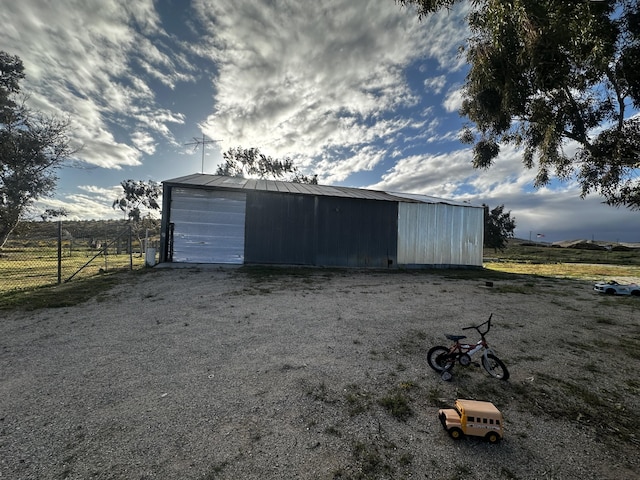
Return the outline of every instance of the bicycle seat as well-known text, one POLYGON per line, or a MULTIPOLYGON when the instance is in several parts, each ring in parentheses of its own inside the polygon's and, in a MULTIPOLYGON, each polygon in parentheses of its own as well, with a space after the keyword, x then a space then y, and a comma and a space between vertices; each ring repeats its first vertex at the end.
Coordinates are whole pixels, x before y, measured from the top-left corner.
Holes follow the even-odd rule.
POLYGON ((452 341, 456 342, 465 338, 468 338, 464 335, 453 335, 445 334, 446 338, 452 341))

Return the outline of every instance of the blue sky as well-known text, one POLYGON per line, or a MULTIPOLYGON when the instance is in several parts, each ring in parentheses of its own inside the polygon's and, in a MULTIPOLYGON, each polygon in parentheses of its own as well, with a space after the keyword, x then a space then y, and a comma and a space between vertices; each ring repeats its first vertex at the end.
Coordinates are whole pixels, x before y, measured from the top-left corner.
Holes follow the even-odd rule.
POLYGON ((640 213, 607 207, 595 195, 582 200, 575 182, 557 183, 538 190, 531 187, 536 172, 523 169, 520 152, 505 146, 494 167, 485 171, 471 168, 471 150, 457 140, 464 121, 458 114, 467 66, 457 52, 467 35, 464 19, 465 4, 422 21, 392 0, 319 0, 314 2, 237 0, 103 0, 94 3, 81 0, 2 0, 0 48, 23 59, 27 76, 22 86, 33 108, 70 117, 73 141, 82 146, 76 167, 62 169, 55 196, 40 203, 39 207, 65 207, 73 219, 121 218, 110 206, 121 190, 118 183, 126 179, 161 181, 202 171, 202 152, 186 144, 204 135, 217 141, 205 151, 204 173, 214 173, 224 151, 232 147, 256 147, 273 157, 291 156, 304 173, 318 175, 320 183, 401 192, 419 193, 494 206, 504 204, 517 222, 516 236, 526 238, 544 234, 544 241, 587 239, 640 242, 640 213))

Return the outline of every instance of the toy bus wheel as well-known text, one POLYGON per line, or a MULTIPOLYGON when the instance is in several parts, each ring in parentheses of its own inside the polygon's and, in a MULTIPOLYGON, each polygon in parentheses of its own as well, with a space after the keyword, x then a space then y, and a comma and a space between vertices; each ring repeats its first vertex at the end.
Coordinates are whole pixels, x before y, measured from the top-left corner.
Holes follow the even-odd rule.
POLYGON ((486 436, 485 438, 486 438, 488 442, 494 444, 499 442, 500 441, 500 437, 497 433, 493 432, 489 432, 486 436))
POLYGON ((449 435, 452 439, 457 440, 462 438, 464 434, 463 433, 461 429, 457 428, 452 428, 448 430, 449 435))

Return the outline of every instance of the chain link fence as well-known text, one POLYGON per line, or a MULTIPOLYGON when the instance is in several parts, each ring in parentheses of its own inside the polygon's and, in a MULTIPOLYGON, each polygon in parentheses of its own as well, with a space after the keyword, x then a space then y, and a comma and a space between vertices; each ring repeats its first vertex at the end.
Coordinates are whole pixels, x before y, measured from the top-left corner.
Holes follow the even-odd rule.
POLYGON ((63 222, 23 222, 11 235, 0 252, 0 293, 18 290, 26 290, 70 281, 116 270, 129 270, 142 268, 147 264, 156 264, 159 239, 159 227, 155 226, 142 232, 136 232, 125 221, 101 221, 63 222))

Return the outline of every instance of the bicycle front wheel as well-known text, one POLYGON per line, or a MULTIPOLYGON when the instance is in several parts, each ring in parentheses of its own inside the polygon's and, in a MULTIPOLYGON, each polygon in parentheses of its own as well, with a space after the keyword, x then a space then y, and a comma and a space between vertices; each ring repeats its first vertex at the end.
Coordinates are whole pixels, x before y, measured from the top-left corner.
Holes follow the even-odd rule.
POLYGON ((452 366, 452 360, 449 354, 449 348, 442 346, 436 346, 431 348, 428 352, 427 357, 428 362, 431 368, 438 372, 442 372, 448 369, 452 366))
POLYGON ((492 377, 503 380, 507 380, 509 377, 509 373, 504 363, 498 358, 492 354, 488 354, 482 357, 482 364, 485 369, 492 377))

